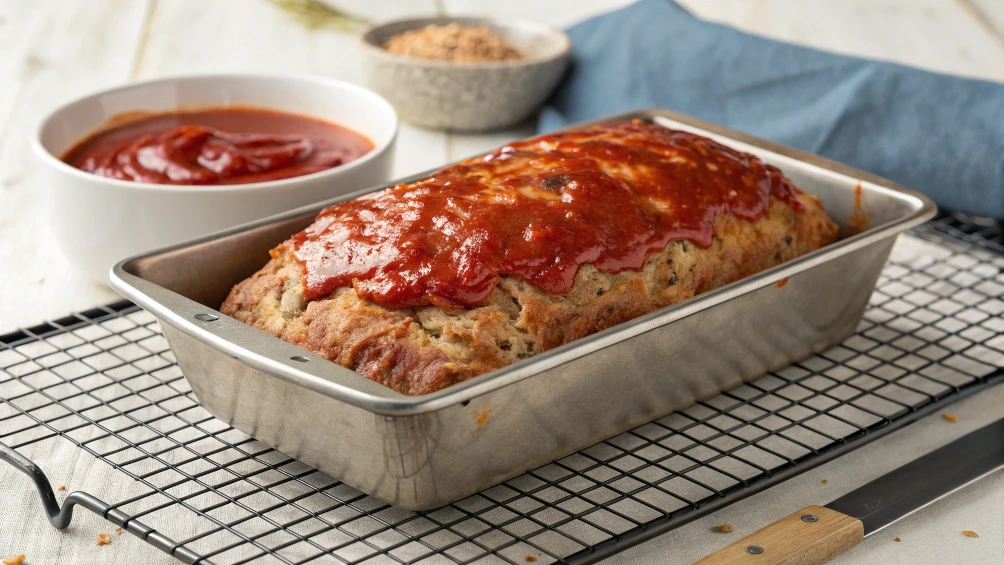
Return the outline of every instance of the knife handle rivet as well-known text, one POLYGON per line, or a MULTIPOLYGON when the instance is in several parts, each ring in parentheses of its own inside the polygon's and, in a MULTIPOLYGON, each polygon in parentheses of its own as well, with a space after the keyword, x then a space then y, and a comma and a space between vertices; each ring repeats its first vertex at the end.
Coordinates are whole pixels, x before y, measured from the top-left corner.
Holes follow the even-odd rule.
POLYGON ((804 515, 803 515, 799 518, 804 522, 812 523, 818 521, 818 517, 814 515, 808 514, 804 515))
POLYGON ((758 555, 763 553, 764 549, 760 546, 754 545, 746 547, 745 551, 749 554, 754 555, 758 555))

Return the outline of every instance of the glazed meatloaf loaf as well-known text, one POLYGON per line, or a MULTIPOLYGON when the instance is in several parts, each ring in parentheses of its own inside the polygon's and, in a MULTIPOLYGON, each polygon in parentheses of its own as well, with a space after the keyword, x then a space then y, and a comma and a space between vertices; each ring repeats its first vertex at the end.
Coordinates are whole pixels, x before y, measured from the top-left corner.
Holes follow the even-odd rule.
POLYGON ((838 231, 817 198, 802 193, 776 167, 698 135, 633 121, 549 135, 511 144, 484 157, 470 159, 417 182, 399 185, 324 209, 312 225, 273 250, 271 260, 258 272, 234 287, 221 308, 222 312, 408 395, 426 394, 532 356, 777 265, 835 241, 838 231))

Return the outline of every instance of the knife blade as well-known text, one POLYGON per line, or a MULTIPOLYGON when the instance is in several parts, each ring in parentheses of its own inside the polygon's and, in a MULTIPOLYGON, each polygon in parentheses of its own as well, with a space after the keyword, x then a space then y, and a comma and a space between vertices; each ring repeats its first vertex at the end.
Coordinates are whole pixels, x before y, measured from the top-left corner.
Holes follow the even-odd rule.
POLYGON ((1004 418, 966 435, 934 451, 900 467, 823 506, 810 506, 759 530, 695 563, 695 565, 769 564, 812 565, 824 562, 854 546, 867 536, 873 534, 930 504, 988 475, 1004 468, 1004 418))

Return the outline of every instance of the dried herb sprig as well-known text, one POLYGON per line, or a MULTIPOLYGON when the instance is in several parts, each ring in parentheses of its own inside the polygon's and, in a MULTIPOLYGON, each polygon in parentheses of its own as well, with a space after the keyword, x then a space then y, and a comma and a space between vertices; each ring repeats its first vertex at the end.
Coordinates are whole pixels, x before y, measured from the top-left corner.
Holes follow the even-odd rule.
POLYGON ((366 19, 343 11, 321 0, 267 0, 272 4, 288 13, 295 19, 310 29, 330 28, 346 32, 356 32, 369 22, 366 19))

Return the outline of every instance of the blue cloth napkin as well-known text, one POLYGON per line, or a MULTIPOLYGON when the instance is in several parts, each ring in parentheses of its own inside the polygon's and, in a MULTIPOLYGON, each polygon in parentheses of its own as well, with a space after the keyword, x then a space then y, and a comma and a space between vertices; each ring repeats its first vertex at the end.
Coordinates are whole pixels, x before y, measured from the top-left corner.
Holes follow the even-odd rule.
POLYGON ((568 76, 542 113, 537 127, 542 133, 575 122, 647 107, 667 108, 837 160, 884 177, 931 196, 941 208, 1004 219, 1004 84, 938 74, 894 64, 843 56, 766 39, 695 18, 671 0, 643 0, 625 8, 583 22, 568 30, 573 42, 573 60, 568 76))

